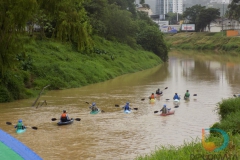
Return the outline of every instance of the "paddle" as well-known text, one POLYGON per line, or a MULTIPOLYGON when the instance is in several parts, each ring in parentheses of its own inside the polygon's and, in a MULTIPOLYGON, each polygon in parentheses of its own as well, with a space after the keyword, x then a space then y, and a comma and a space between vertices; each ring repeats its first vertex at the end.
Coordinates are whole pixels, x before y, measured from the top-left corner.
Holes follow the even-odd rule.
MULTIPOLYGON (((50 120, 55 121, 59 119, 53 118, 50 120)), ((78 121, 82 120, 79 118, 74 119, 77 121, 78 121)))
MULTIPOLYGON (((160 111, 154 111, 154 113, 158 113, 160 111)), ((168 108, 168 110, 171 110, 171 108, 168 108)), ((162 110, 163 109, 159 110, 162 111, 162 110)))
MULTIPOLYGON (((7 125, 14 125, 10 122, 6 122, 7 125)), ((39 129, 36 127, 29 127, 33 129, 35 130, 39 129)), ((28 127, 30 126, 25 126, 26 128, 30 128, 28 127)))
MULTIPOLYGON (((133 108, 134 110, 138 110, 138 108, 133 108)), ((124 106, 121 108, 124 109, 124 106)), ((130 109, 132 109, 131 107, 130 109)), ((118 106, 119 106, 119 105, 118 104, 118 106)))

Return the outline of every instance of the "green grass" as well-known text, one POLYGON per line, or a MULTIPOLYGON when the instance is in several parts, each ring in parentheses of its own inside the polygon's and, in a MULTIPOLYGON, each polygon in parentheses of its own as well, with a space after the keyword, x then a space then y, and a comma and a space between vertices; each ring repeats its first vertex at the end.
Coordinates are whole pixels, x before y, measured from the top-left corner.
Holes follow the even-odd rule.
POLYGON ((75 88, 94 83, 105 81, 127 73, 131 73, 151 68, 160 64, 163 63, 161 59, 152 52, 144 51, 141 47, 134 49, 126 45, 115 42, 108 41, 99 37, 94 37, 95 46, 94 47, 94 51, 90 53, 80 52, 77 51, 75 46, 67 43, 60 43, 55 41, 44 39, 46 40, 34 40, 29 38, 23 37, 25 42, 24 49, 24 54, 19 53, 18 58, 21 62, 19 66, 14 70, 9 73, 9 77, 6 81, 12 85, 7 88, 3 85, 0 85, 0 93, 1 95, 0 102, 11 101, 17 99, 27 98, 31 96, 35 96, 35 90, 41 90, 44 86, 51 85, 46 89, 54 90, 71 88, 75 88), (25 71, 17 69, 18 68, 24 68, 25 71), (22 61, 23 57, 29 57, 26 59, 22 61), (13 89, 10 92, 8 89, 9 87, 13 89))
POLYGON ((185 49, 204 50, 224 51, 231 51, 239 54, 240 48, 240 37, 226 37, 226 36, 225 32, 223 37, 222 33, 221 33, 195 32, 187 32, 189 33, 183 32, 185 33, 179 33, 172 36, 165 34, 165 39, 171 48, 180 49, 185 49))

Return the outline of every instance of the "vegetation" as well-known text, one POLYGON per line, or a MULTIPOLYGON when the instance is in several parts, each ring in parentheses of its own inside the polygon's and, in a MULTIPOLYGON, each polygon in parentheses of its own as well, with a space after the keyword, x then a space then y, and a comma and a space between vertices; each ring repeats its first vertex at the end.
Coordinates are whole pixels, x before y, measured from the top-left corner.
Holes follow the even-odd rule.
POLYGON ((198 32, 205 31, 203 30, 207 27, 210 28, 210 23, 214 20, 220 16, 220 12, 219 9, 211 8, 207 8, 204 6, 199 5, 195 5, 189 8, 186 8, 185 12, 184 10, 183 17, 188 20, 186 21, 190 24, 195 24, 195 31, 198 32))
MULTIPOLYGON (((220 151, 216 152, 210 152, 205 150, 202 144, 200 139, 196 139, 191 142, 186 142, 181 146, 175 147, 177 146, 161 146, 155 151, 149 155, 145 155, 137 157, 136 160, 160 160, 164 159, 169 160, 184 160, 188 159, 193 160, 200 160, 204 159, 208 160, 215 159, 230 159, 235 160, 239 159, 240 153, 239 154, 240 144, 240 130, 239 126, 240 126, 239 120, 240 112, 239 104, 240 102, 240 98, 232 98, 221 101, 218 105, 217 109, 221 117, 220 121, 212 126, 211 129, 216 128, 220 129, 224 131, 228 134, 229 138, 229 142, 226 148, 220 151)), ((207 137, 206 144, 208 142, 216 144, 217 146, 221 146, 223 144, 223 140, 222 135, 218 134, 212 131, 209 137, 207 137)))
POLYGON ((46 85, 52 85, 47 89, 60 89, 74 87, 79 87, 84 85, 109 79, 119 75, 152 67, 162 62, 168 60, 168 48, 163 38, 163 34, 158 30, 158 26, 144 13, 136 11, 134 0, 50 0, 23 0, 15 1, 5 0, 0 2, 0 73, 0 102, 5 102, 18 99, 25 98, 32 95, 31 89, 40 89, 46 85))
POLYGON ((240 7, 239 3, 240 5, 240 0, 232 0, 230 4, 228 6, 228 11, 226 13, 227 17, 231 18, 229 19, 234 19, 239 21, 240 19, 239 20, 240 16, 240 7))
POLYGON ((205 33, 185 32, 181 32, 183 33, 172 34, 168 34, 165 36, 165 40, 167 41, 171 48, 179 49, 200 50, 204 51, 209 50, 213 50, 217 52, 224 51, 232 51, 231 54, 235 55, 239 55, 240 47, 240 38, 238 37, 228 37, 221 35, 224 34, 225 36, 225 33, 205 33))

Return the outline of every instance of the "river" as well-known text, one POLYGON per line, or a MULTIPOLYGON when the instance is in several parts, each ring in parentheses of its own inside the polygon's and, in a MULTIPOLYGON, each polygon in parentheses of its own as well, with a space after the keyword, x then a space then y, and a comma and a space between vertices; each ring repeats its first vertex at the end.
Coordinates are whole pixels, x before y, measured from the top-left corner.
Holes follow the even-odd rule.
POLYGON ((193 55, 185 55, 172 51, 168 63, 158 66, 154 68, 131 74, 127 74, 108 81, 90 85, 84 87, 72 89, 45 92, 39 99, 40 103, 46 99, 47 105, 31 107, 36 98, 0 104, 1 111, 0 124, 0 128, 21 141, 34 151, 45 160, 75 159, 84 160, 104 160, 109 159, 120 160, 130 160, 135 158, 140 155, 149 154, 163 144, 165 146, 171 145, 178 146, 184 144, 184 141, 199 140, 202 128, 209 128, 211 125, 219 120, 216 110, 217 103, 226 98, 233 97, 233 94, 240 92, 240 62, 234 62, 230 61, 226 58, 219 59, 215 56, 193 55), (51 118, 58 118, 64 109, 68 112, 69 116, 75 118, 81 118, 81 121, 74 121, 73 125, 57 126, 57 121, 51 121, 51 118), (13 126, 6 125, 6 121, 16 123, 18 119, 22 119, 24 124, 28 126, 36 126, 39 130, 34 130, 30 128, 24 133, 20 134, 15 133, 13 126), (149 104, 147 98, 151 93, 156 91, 157 87, 163 90, 163 96, 156 100, 155 104, 149 104), (162 109, 163 103, 174 110, 176 114, 164 117, 153 112, 162 109), (95 101, 97 105, 104 112, 94 115, 89 114, 90 110, 88 105, 95 101), (176 91, 182 98, 179 108, 174 108, 172 98, 176 91), (139 109, 129 114, 123 113, 122 107, 126 102, 130 102, 130 107, 139 109), (189 101, 184 101, 183 97, 186 90, 189 90, 191 96, 189 101), (192 95, 197 93, 197 97, 192 95), (115 107, 116 104, 121 107, 115 107), (145 97, 144 101, 140 100, 145 97))

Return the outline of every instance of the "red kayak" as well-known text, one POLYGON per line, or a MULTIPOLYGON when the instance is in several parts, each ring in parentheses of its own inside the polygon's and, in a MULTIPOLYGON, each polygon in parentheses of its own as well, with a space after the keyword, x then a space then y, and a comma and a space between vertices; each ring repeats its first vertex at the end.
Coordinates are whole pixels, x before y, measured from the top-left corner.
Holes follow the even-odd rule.
POLYGON ((165 114, 163 113, 160 114, 160 116, 166 116, 171 115, 175 113, 174 109, 173 111, 169 111, 169 112, 165 114))

